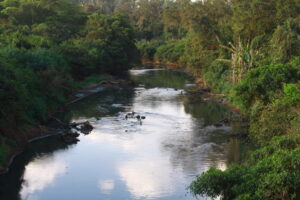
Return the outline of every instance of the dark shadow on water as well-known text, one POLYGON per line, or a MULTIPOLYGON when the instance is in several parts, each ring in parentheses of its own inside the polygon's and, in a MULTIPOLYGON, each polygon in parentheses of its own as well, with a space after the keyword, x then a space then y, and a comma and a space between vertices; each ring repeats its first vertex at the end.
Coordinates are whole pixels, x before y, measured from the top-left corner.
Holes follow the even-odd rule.
POLYGON ((154 70, 152 71, 148 71, 147 73, 143 73, 136 75, 132 76, 132 79, 140 84, 144 85, 146 89, 147 88, 161 87, 162 88, 169 88, 184 89, 187 83, 191 83, 192 81, 192 77, 185 73, 179 72, 180 71, 164 70, 154 70))
POLYGON ((21 187, 23 182, 22 178, 25 170, 25 166, 36 158, 41 156, 46 155, 50 157, 55 151, 62 150, 66 151, 73 146, 67 145, 61 141, 60 136, 54 136, 37 141, 33 142, 27 146, 26 151, 16 157, 13 163, 10 168, 8 173, 0 176, 0 200, 17 200, 21 199, 19 193, 21 191, 21 187))
POLYGON ((187 100, 184 103, 185 112, 190 114, 195 118, 200 118, 204 120, 204 126, 207 126, 212 125, 226 118, 230 118, 233 114, 231 110, 227 107, 219 103, 215 102, 210 102, 204 103, 200 102, 192 103, 187 100))
POLYGON ((117 89, 108 89, 102 92, 93 95, 74 104, 69 106, 69 112, 65 113, 64 121, 70 121, 71 119, 86 118, 97 118, 114 115, 125 110, 126 106, 131 105, 134 97, 134 92, 133 88, 121 88, 117 89))

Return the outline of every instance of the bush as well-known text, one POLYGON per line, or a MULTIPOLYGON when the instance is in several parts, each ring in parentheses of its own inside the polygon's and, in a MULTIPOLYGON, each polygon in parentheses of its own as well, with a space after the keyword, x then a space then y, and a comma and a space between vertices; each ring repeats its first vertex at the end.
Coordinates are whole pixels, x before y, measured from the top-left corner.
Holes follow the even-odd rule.
POLYGON ((11 48, 2 48, 1 50, 0 48, 0 53, 2 56, 6 56, 13 60, 16 64, 20 65, 24 65, 25 67, 29 68, 35 72, 39 72, 50 69, 53 70, 63 73, 67 73, 71 70, 68 64, 65 60, 63 56, 58 54, 52 50, 39 48, 37 49, 27 50, 23 49, 11 48))
POLYGON ((270 103, 275 96, 278 91, 282 90, 284 83, 293 83, 297 82, 300 78, 300 66, 295 66, 288 64, 282 65, 284 64, 273 64, 270 65, 259 67, 250 71, 242 81, 236 88, 236 93, 237 97, 241 100, 246 108, 248 108, 256 102, 260 102, 266 105, 266 104, 270 103))
POLYGON ((181 56, 184 54, 185 50, 185 41, 183 40, 178 40, 180 41, 171 42, 169 43, 158 47, 154 57, 155 57, 155 59, 160 61, 163 62, 178 62, 181 56))
POLYGON ((154 57, 158 48, 159 47, 165 43, 163 40, 155 39, 157 40, 152 40, 148 41, 144 40, 140 41, 137 43, 137 47, 140 53, 141 57, 141 58, 152 61, 154 60, 154 57))
POLYGON ((293 128, 292 123, 299 118, 300 102, 299 104, 300 98, 300 91, 296 84, 288 84, 284 86, 284 93, 281 98, 276 99, 271 103, 267 105, 262 107, 257 113, 252 114, 251 118, 251 122, 250 131, 252 137, 259 143, 263 145, 267 143, 275 136, 286 135, 289 129, 293 128))
POLYGON ((203 76, 206 82, 212 87, 215 92, 226 94, 229 94, 229 92, 232 88, 232 84, 228 79, 230 75, 230 67, 229 63, 222 62, 218 61, 214 61, 211 66, 204 70, 203 76))
POLYGON ((7 132, 7 127, 20 128, 25 124, 42 122, 45 118, 48 111, 54 108, 65 99, 66 94, 65 87, 69 85, 70 79, 67 74, 68 66, 62 57, 49 50, 38 49, 32 50, 8 49, 0 49, 0 101, 1 105, 5 105, 0 108, 0 129, 2 133, 7 132))
POLYGON ((89 17, 85 29, 86 37, 82 38, 68 40, 64 42, 58 47, 57 51, 64 55, 71 67, 73 76, 77 79, 82 79, 86 76, 96 73, 100 73, 121 74, 128 70, 133 64, 138 62, 137 49, 134 43, 134 33, 132 28, 129 24, 127 15, 116 14, 112 16, 107 16, 96 14, 94 14, 89 17))
POLYGON ((300 173, 299 169, 300 163, 300 148, 295 145, 292 147, 288 145, 296 142, 292 139, 280 138, 274 138, 274 139, 271 145, 257 151, 252 154, 250 161, 246 164, 238 166, 231 166, 228 170, 223 171, 215 169, 211 169, 201 176, 196 179, 190 186, 191 191, 196 195, 206 195, 212 197, 222 196, 226 200, 232 199, 241 200, 241 199, 254 200, 264 199, 265 200, 298 199, 297 192, 300 187, 300 173))

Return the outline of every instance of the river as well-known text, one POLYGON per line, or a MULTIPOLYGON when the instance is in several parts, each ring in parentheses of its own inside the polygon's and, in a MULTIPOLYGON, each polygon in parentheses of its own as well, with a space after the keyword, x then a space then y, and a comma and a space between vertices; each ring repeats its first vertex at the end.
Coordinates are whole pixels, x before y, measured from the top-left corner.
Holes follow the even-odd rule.
MULTIPOLYGON (((139 83, 139 87, 108 89, 86 98, 72 105, 64 115, 65 120, 77 122, 89 120, 95 129, 88 135, 80 135, 78 144, 68 145, 62 143, 59 136, 50 137, 30 143, 26 151, 17 157, 13 163, 8 173, 0 177, 0 200, 148 200, 152 199, 163 200, 190 200, 195 199, 186 188, 196 176, 213 166, 220 169, 225 170, 230 163, 237 162, 241 159, 247 150, 247 145, 240 139, 229 137, 230 132, 237 131, 232 126, 213 126, 219 121, 237 114, 225 106, 214 101, 202 102, 199 97, 189 95, 184 91, 194 85, 191 78, 184 73, 168 70, 131 70, 130 75, 132 79, 139 83), (141 123, 135 119, 125 119, 126 113, 133 111, 146 118, 141 123)), ((198 199, 208 199, 203 196, 198 199)))

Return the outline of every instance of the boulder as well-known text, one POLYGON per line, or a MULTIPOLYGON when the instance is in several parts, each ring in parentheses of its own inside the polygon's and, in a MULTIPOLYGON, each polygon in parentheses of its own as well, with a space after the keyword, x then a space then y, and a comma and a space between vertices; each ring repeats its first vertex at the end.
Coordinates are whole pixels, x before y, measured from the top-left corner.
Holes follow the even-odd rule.
POLYGON ((91 123, 87 121, 82 124, 81 125, 79 129, 79 131, 83 133, 84 134, 88 134, 95 128, 90 124, 91 123))

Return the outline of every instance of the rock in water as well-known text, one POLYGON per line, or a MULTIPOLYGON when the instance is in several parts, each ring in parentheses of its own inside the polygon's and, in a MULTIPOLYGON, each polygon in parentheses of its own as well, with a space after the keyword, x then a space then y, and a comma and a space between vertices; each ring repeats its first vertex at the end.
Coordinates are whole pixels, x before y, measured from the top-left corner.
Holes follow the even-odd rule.
POLYGON ((219 127, 223 126, 223 124, 221 123, 217 123, 215 124, 214 125, 214 126, 219 127))
POLYGON ((88 134, 92 131, 94 127, 90 124, 91 123, 87 121, 85 122, 81 125, 81 126, 79 130, 84 134, 88 134))
POLYGON ((68 144, 73 144, 78 142, 80 140, 76 138, 79 137, 80 134, 78 133, 68 132, 61 135, 61 137, 62 141, 68 144))

